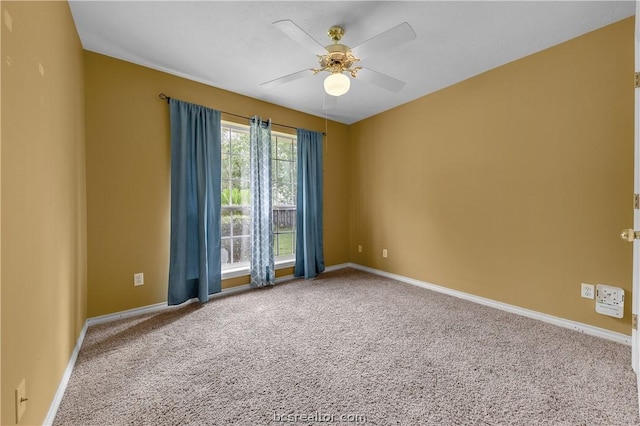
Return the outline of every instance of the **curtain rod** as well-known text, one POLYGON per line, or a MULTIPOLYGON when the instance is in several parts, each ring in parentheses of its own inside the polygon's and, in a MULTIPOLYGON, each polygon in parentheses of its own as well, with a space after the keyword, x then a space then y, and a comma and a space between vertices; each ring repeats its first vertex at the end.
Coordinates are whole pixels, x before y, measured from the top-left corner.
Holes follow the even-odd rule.
MULTIPOLYGON (((242 115, 232 113, 224 111, 219 111, 222 113, 236 117, 251 120, 251 117, 247 117, 242 115)), ((282 124, 276 123, 272 123, 272 124, 277 126, 284 127, 296 130, 298 130, 298 128, 293 126, 282 124)), ((171 97, 170 97, 163 93, 161 93, 157 96, 161 99, 166 100, 168 104, 171 97)), ((325 132, 321 132, 323 136, 327 136, 325 132)))

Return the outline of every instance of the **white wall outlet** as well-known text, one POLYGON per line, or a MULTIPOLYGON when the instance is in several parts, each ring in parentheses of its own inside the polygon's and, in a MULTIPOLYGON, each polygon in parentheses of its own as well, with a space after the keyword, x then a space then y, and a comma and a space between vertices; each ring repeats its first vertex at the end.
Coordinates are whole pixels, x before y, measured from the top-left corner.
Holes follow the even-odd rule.
POLYGON ((358 253, 362 253, 362 245, 358 245, 357 248, 358 253))
POLYGON ((144 283, 144 274, 142 273, 135 273, 134 276, 134 286, 142 286, 144 283))
POLYGON ((596 287, 596 312, 602 314, 618 318, 623 318, 624 304, 624 289, 617 287, 599 284, 596 287))
POLYGON ((594 299, 594 285, 583 283, 581 285, 581 297, 589 299, 594 299))
POLYGON ((27 406, 26 382, 23 378, 18 386, 15 390, 15 405, 16 423, 19 423, 26 410, 27 406))
POLYGON ((387 249, 383 249, 382 252, 382 256, 383 258, 387 258, 388 257, 388 253, 387 249))

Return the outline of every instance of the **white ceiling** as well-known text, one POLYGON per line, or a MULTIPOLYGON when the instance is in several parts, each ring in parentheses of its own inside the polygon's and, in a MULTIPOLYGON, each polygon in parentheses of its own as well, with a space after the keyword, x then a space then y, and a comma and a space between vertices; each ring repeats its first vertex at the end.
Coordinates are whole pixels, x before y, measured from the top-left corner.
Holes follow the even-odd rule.
POLYGON ((70 6, 82 44, 85 49, 173 74, 300 111, 350 124, 438 90, 488 70, 633 15, 635 7, 634 1, 499 1, 423 1, 401 2, 336 1, 326 2, 289 1, 199 1, 71 1, 70 6), (289 18, 324 46, 331 43, 325 33, 331 25, 344 26, 345 34, 341 42, 352 47, 405 21, 413 27, 418 38, 394 49, 377 53, 363 60, 361 65, 406 82, 402 90, 396 94, 354 78, 349 93, 339 98, 334 108, 324 111, 323 74, 313 75, 270 89, 261 88, 261 83, 317 65, 316 56, 275 28, 272 22, 289 18))

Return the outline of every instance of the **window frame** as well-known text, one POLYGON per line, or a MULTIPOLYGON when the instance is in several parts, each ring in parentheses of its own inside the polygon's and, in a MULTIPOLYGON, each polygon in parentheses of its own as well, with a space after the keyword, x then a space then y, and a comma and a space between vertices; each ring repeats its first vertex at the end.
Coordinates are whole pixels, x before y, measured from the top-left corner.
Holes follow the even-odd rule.
MULTIPOLYGON (((221 268, 221 278, 224 280, 248 275, 250 270, 250 264, 243 262, 238 262, 236 267, 231 266, 225 269, 221 268)), ((293 242, 293 253, 290 258, 274 259, 274 265, 276 270, 295 266, 295 241, 296 231, 288 233, 292 234, 293 242)), ((249 132, 249 126, 245 124, 225 120, 221 120, 221 132, 228 131, 229 128, 238 130, 242 132, 249 132)), ((295 145, 295 149, 297 149, 297 135, 293 133, 278 132, 272 130, 272 143, 275 145, 279 136, 280 138, 292 140, 295 145)), ((291 184, 293 188, 297 189, 297 176, 293 175, 291 178, 291 184)), ((221 197, 224 185, 227 181, 226 179, 221 179, 222 186, 221 189, 221 197)), ((294 170, 297 170, 297 158, 294 156, 293 164, 295 165, 294 170)), ((278 160, 274 158, 272 158, 272 166, 278 160)), ((276 242, 276 230, 273 228, 274 238, 276 242)), ((296 198, 294 194, 294 208, 295 206, 296 198)), ((221 202, 221 210, 225 207, 221 202)), ((282 232, 277 232, 278 235, 283 234, 282 232)), ((229 225, 233 228, 233 222, 229 225)), ((231 238, 234 238, 232 230, 231 238)), ((225 152, 221 152, 222 157, 225 152)), ((274 149, 277 151, 277 147, 274 149)), ((240 208, 243 206, 237 206, 240 208)))

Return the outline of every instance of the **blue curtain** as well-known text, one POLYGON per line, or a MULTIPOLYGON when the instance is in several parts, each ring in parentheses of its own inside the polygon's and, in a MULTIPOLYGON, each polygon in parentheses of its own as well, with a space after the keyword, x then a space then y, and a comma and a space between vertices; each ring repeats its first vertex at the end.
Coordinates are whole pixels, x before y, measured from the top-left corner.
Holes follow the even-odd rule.
POLYGON ((175 305, 196 297, 203 303, 207 301, 209 295, 221 291, 221 223, 220 219, 221 203, 221 139, 220 112, 209 108, 176 100, 170 98, 171 144, 171 224, 168 305, 175 305))
POLYGON ((315 277, 325 269, 323 249, 323 162, 322 158, 323 150, 323 134, 298 128, 297 135, 297 218, 296 255, 294 271, 295 276, 309 278, 315 277))
POLYGON ((266 122, 255 116, 250 123, 250 163, 251 195, 251 251, 250 284, 254 287, 261 287, 275 284, 275 272, 273 250, 272 214, 271 155, 271 124, 270 119, 266 122))

